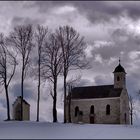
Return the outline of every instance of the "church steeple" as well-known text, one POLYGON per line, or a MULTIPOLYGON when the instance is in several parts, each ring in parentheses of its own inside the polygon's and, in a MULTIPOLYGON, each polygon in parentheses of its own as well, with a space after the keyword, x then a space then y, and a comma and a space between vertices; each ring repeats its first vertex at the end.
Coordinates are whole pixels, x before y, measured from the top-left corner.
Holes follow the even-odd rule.
POLYGON ((114 88, 126 88, 126 77, 125 79, 126 75, 125 69, 121 66, 120 57, 119 59, 119 64, 115 69, 113 73, 114 73, 114 88))
POLYGON ((121 61, 119 56, 119 63, 120 65, 120 61, 121 61))

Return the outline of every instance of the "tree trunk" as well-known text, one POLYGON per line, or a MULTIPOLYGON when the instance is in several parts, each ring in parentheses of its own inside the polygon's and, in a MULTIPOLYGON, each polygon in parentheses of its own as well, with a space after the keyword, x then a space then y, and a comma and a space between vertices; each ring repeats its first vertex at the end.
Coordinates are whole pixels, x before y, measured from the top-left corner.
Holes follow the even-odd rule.
POLYGON ((39 55, 38 68, 38 94, 37 107, 37 120, 36 120, 38 123, 39 119, 39 108, 40 94, 40 57, 39 55))
POLYGON ((39 107, 40 95, 40 84, 38 82, 38 94, 37 107, 37 120, 36 120, 38 123, 39 119, 39 107))
POLYGON ((133 107, 131 102, 131 110, 130 114, 131 118, 131 125, 133 125, 133 107))
POLYGON ((23 119, 23 89, 24 77, 24 68, 22 68, 22 72, 21 85, 21 122, 23 119))
POLYGON ((57 79, 55 79, 54 82, 54 91, 53 104, 53 122, 57 122, 57 111, 56 107, 57 95, 57 79))
POLYGON ((69 123, 71 123, 71 92, 70 90, 69 96, 68 105, 69 117, 69 123))
POLYGON ((9 86, 5 85, 5 90, 7 103, 7 120, 10 120, 10 109, 9 100, 8 91, 8 87, 9 86))
POLYGON ((66 74, 64 74, 64 123, 66 123, 66 74))

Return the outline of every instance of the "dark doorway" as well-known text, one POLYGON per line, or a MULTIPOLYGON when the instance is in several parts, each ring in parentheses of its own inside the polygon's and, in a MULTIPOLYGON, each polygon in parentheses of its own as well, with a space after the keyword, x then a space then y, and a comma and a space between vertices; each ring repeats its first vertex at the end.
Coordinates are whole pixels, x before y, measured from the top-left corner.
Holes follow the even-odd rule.
POLYGON ((90 123, 93 124, 94 124, 94 116, 90 116, 90 123))
POLYGON ((93 124, 94 124, 94 108, 93 104, 90 108, 90 123, 93 124))

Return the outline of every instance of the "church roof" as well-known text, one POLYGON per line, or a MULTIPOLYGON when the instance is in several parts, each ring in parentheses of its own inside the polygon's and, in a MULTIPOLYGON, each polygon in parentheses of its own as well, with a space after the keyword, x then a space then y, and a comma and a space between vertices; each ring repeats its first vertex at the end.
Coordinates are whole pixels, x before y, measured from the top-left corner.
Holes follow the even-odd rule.
POLYGON ((115 67, 114 73, 117 72, 122 72, 126 73, 124 68, 122 67, 120 63, 119 64, 116 68, 115 67))
POLYGON ((97 98, 101 98, 116 97, 120 97, 122 90, 122 88, 114 88, 114 85, 103 85, 99 86, 92 86, 80 87, 76 87, 72 89, 71 93, 72 93, 71 95, 72 99, 84 99, 97 98))
MULTIPOLYGON (((13 103, 14 105, 17 101, 17 99, 20 99, 21 101, 21 96, 18 96, 14 103, 13 103)), ((28 105, 31 105, 24 99, 23 98, 23 102, 28 105)))

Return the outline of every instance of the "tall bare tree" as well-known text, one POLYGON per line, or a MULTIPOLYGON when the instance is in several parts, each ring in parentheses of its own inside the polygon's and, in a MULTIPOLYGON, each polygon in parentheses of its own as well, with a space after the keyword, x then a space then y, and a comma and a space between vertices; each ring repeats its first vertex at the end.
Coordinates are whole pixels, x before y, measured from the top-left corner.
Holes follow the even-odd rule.
POLYGON ((66 123, 66 94, 67 90, 66 88, 67 84, 67 80, 68 72, 73 69, 81 69, 86 67, 88 63, 87 62, 85 59, 85 55, 84 51, 86 46, 83 37, 80 37, 80 35, 76 30, 69 26, 62 26, 64 27, 59 27, 59 29, 57 31, 57 35, 59 42, 60 45, 62 50, 63 58, 63 67, 64 85, 64 123, 66 123))
POLYGON ((61 66, 62 60, 62 55, 60 46, 58 45, 58 41, 54 33, 52 34, 50 34, 49 39, 48 43, 47 41, 44 47, 43 48, 43 53, 41 61, 42 61, 43 67, 43 74, 44 72, 43 76, 48 79, 49 79, 49 81, 53 84, 52 88, 53 86, 53 93, 51 90, 51 93, 50 93, 53 99, 53 122, 57 122, 57 111, 56 107, 57 99, 57 85, 58 77, 62 69, 62 64, 61 66))
POLYGON ((46 37, 48 32, 48 28, 46 28, 42 26, 38 25, 37 28, 35 35, 37 49, 38 57, 37 61, 38 67, 38 75, 37 73, 38 77, 38 92, 37 107, 37 120, 35 121, 39 121, 39 108, 40 96, 40 92, 41 78, 41 61, 42 49, 46 40, 46 37))
POLYGON ((130 108, 129 106, 130 110, 130 121, 131 125, 133 125, 133 121, 134 109, 134 99, 130 94, 129 96, 129 100, 130 108))
POLYGON ((6 40, 6 39, 3 34, 0 34, 0 83, 4 86, 5 90, 7 105, 7 120, 10 120, 10 109, 9 98, 9 94, 8 89, 11 81, 15 73, 16 66, 17 62, 16 64, 16 58, 8 48, 8 46, 6 40))
POLYGON ((21 56, 21 62, 22 60, 21 65, 21 120, 23 120, 23 98, 24 94, 23 91, 24 85, 24 81, 27 73, 28 65, 29 67, 30 54, 33 46, 34 46, 32 42, 33 34, 33 32, 32 25, 20 25, 22 26, 17 26, 15 27, 13 32, 11 32, 8 40, 10 44, 14 46, 18 51, 21 56))

